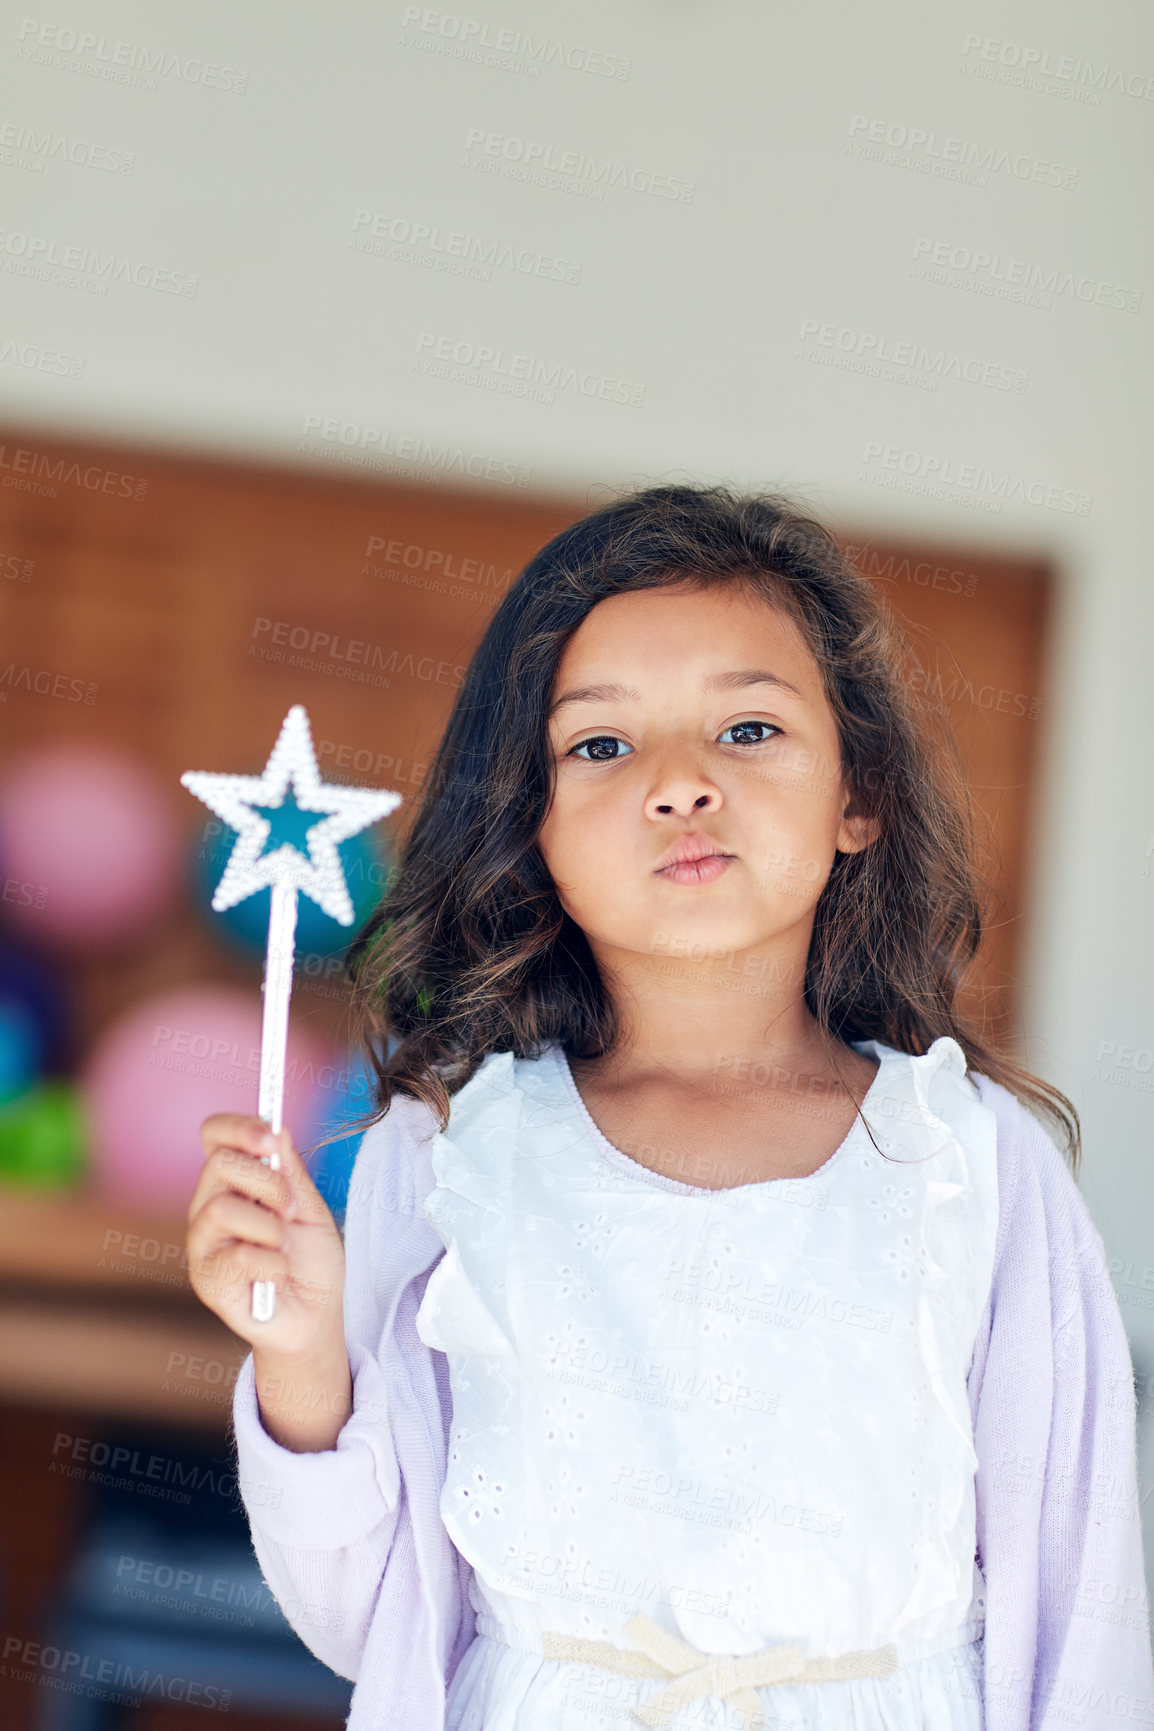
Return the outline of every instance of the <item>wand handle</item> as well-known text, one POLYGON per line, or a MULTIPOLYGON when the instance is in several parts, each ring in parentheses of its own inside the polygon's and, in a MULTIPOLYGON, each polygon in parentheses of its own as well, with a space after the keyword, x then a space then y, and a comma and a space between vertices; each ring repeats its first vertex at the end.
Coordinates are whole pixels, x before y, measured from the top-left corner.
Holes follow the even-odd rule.
POLYGON ((276 1134, 282 1126, 289 1006, 292 986, 298 892, 294 886, 275 882, 271 887, 271 908, 264 977, 261 1056, 258 1113, 276 1134))
MULTIPOLYGON (((292 985, 298 893, 296 887, 274 882, 271 887, 271 908, 264 980, 258 1114, 276 1134, 282 1127, 289 1007, 292 985)), ((255 1321, 272 1321, 276 1308, 276 1289, 274 1281, 253 1280, 249 1312, 255 1321)), ((272 1170, 280 1169, 280 1156, 275 1152, 268 1160, 272 1170)))

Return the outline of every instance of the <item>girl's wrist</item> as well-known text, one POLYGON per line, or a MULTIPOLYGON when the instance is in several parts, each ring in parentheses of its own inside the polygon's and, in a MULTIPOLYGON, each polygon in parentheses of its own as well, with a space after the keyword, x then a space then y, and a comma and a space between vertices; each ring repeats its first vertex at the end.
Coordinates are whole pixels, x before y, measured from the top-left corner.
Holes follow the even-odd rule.
POLYGON ((352 1411, 352 1381, 344 1335, 304 1355, 287 1355, 253 1347, 255 1382, 262 1424, 273 1440, 297 1453, 330 1450, 352 1411))

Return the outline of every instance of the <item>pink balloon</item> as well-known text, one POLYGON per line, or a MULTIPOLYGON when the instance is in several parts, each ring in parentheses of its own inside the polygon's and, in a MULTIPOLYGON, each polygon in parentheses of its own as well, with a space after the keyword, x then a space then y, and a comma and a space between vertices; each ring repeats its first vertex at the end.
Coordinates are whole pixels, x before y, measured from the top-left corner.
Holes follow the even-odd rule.
MULTIPOLYGON (((84 1067, 80 1085, 90 1127, 90 1168, 101 1193, 130 1204, 187 1207, 205 1160, 199 1129, 204 1118, 216 1112, 257 1113, 262 1010, 259 990, 199 984, 166 992, 137 1006, 109 1026, 84 1067)), ((290 1023, 283 1118, 297 1147, 307 1154, 343 1073, 338 1053, 325 1041, 290 1023)))
POLYGON ((76 955, 104 953, 122 940, 146 937, 173 907, 181 886, 183 836, 175 794, 149 766, 117 748, 97 742, 76 740, 38 746, 23 751, 0 771, 0 875, 24 889, 6 896, 2 914, 31 937, 76 955))

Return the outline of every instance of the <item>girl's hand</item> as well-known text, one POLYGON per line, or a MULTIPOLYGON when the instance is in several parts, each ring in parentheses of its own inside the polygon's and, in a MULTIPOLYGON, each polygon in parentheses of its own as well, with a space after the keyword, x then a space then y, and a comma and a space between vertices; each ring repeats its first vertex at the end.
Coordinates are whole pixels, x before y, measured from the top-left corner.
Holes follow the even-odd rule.
POLYGON ((311 1179, 286 1127, 275 1137, 261 1118, 221 1112, 205 1119, 200 1130, 207 1158, 189 1208, 187 1256, 191 1285, 204 1304, 269 1361, 314 1365, 335 1358, 345 1361, 343 1314, 344 1246, 333 1216, 311 1179), (275 1317, 267 1323, 253 1321, 250 1311, 252 1280, 274 1280, 277 1292, 275 1317), (261 1164, 261 1154, 280 1151, 281 1171, 261 1164))

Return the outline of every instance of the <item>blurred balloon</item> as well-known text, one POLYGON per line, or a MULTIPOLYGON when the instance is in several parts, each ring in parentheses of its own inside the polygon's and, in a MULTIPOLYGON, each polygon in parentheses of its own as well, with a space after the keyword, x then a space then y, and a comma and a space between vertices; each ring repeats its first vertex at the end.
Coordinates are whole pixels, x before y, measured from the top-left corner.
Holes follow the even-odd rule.
POLYGON ((0 1009, 7 1008, 14 1017, 24 1017, 35 1026, 34 1073, 68 1071, 73 1068, 73 1027, 71 1009, 63 975, 53 959, 10 939, 0 939, 0 1009))
MULTIPOLYGON (((369 830, 336 843, 354 915, 352 925, 347 927, 327 915, 309 895, 301 895, 296 906, 296 958, 300 964, 310 957, 340 956, 384 894, 389 877, 388 841, 376 840, 369 830)), ((211 903, 238 834, 219 819, 210 819, 201 831, 201 841, 192 855, 192 896, 218 933, 249 956, 263 956, 268 938, 268 912, 272 903, 272 890, 257 890, 219 915, 211 903)), ((270 852, 280 838, 270 838, 264 852, 270 852)), ((301 852, 308 850, 308 843, 302 843, 301 852)))
POLYGON ((0 988, 0 1105, 28 1090, 38 1074, 42 1064, 43 1048, 39 1029, 31 1010, 18 999, 5 995, 0 988))
MULTIPOLYGON (((92 1129, 91 1163, 99 1189, 125 1201, 187 1206, 205 1160, 199 1125, 205 1117, 218 1112, 257 1114, 261 1034, 260 995, 242 988, 200 985, 171 990, 135 1007, 108 1028, 83 1069, 81 1086, 92 1129)), ((329 1043, 290 1022, 287 1050, 284 1119, 298 1148, 310 1144, 340 1075, 340 1062, 329 1043)))
POLYGON ((72 1186, 83 1174, 88 1133, 80 1092, 73 1083, 59 1079, 43 1081, 0 1107, 0 1182, 41 1187, 72 1186))
MULTIPOLYGON (((299 896, 295 948, 298 967, 311 957, 322 958, 341 954, 381 899, 390 874, 390 859, 387 840, 365 830, 337 844, 355 919, 347 928, 331 918, 308 895, 299 896)), ((205 823, 192 856, 192 892, 197 905, 220 935, 250 955, 263 955, 267 944, 272 891, 265 887, 221 913, 213 910, 210 903, 237 839, 237 832, 215 818, 205 823)), ((284 837, 271 835, 264 851, 270 852, 284 837)), ((303 834, 294 844, 307 853, 307 841, 303 834)))
POLYGON ((72 955, 96 955, 129 939, 144 939, 172 908, 179 892, 182 833, 178 807, 170 789, 145 763, 117 748, 97 742, 73 740, 24 749, 0 771, 0 877, 19 888, 20 894, 5 895, 3 914, 19 929, 72 955))
POLYGON ((349 1056, 316 1130, 314 1141, 330 1136, 336 1138, 305 1157, 308 1169, 324 1200, 338 1221, 343 1221, 352 1170, 363 1138, 364 1131, 351 1132, 342 1136, 336 1134, 374 1109, 375 1075, 361 1052, 349 1056))

